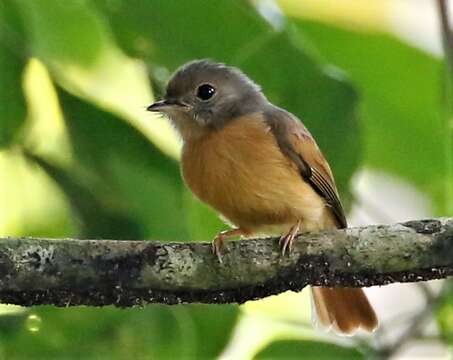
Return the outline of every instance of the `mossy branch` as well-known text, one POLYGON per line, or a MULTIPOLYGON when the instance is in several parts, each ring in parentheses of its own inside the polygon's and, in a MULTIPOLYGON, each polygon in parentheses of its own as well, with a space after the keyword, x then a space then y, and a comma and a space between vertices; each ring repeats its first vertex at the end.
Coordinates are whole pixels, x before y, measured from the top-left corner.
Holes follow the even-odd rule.
POLYGON ((234 241, 226 244, 222 264, 212 255, 210 243, 166 243, 151 241, 78 240, 62 239, 4 238, 0 240, 0 302, 22 305, 52 304, 57 306, 82 305, 98 306, 111 304, 122 307, 155 303, 173 304, 197 302, 206 303, 239 303, 291 290, 298 291, 309 285, 362 287, 400 282, 412 282, 443 278, 453 275, 453 218, 414 221, 392 225, 371 226, 311 234, 300 235, 290 255, 281 256, 276 239, 265 239, 234 241))

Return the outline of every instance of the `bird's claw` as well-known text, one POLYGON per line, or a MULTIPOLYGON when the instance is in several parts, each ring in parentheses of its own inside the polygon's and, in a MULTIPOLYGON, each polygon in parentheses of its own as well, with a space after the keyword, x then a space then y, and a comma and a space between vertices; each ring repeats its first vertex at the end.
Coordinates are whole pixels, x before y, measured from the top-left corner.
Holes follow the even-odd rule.
POLYGON ((220 234, 216 236, 212 242, 212 250, 213 254, 217 257, 218 261, 222 264, 223 263, 222 259, 221 250, 224 244, 225 236, 222 234, 220 234))
POLYGON ((287 233, 289 234, 282 235, 279 240, 279 244, 281 251, 282 255, 285 255, 287 248, 289 253, 290 251, 291 253, 293 243, 295 236, 295 235, 291 233, 287 233))
POLYGON ((299 222, 291 228, 288 233, 281 236, 279 240, 279 244, 281 251, 282 255, 284 256, 286 252, 287 249, 289 254, 292 250, 293 244, 296 237, 298 233, 300 225, 300 222, 299 222))
POLYGON ((212 242, 212 251, 214 255, 218 258, 219 263, 223 264, 221 250, 224 245, 224 242, 227 238, 244 234, 244 231, 240 228, 232 228, 234 229, 226 230, 221 232, 216 236, 212 242))

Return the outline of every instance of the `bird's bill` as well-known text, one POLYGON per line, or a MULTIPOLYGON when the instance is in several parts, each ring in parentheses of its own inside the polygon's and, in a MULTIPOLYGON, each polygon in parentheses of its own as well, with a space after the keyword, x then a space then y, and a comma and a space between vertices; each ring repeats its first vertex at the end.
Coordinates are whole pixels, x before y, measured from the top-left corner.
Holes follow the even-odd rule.
POLYGON ((165 99, 154 103, 147 107, 147 111, 156 112, 163 112, 167 111, 172 108, 185 106, 185 105, 177 101, 165 99))
POLYGON ((172 105, 168 104, 166 100, 163 100, 156 102, 147 107, 147 111, 155 112, 159 112, 171 106, 172 105))

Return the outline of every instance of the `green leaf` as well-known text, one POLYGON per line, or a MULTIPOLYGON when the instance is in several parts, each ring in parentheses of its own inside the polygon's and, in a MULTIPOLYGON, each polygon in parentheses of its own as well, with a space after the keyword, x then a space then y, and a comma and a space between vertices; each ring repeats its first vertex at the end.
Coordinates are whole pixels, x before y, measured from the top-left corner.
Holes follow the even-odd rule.
POLYGON ((120 213, 121 209, 110 209, 100 202, 96 195, 83 182, 78 179, 78 175, 73 168, 71 173, 67 170, 51 163, 45 159, 33 154, 26 153, 27 158, 31 160, 42 168, 61 188, 78 217, 79 221, 79 237, 84 238, 130 239, 139 239, 145 236, 140 225, 130 215, 120 213))
POLYGON ((197 305, 188 305, 184 307, 177 307, 175 310, 176 315, 180 309, 186 309, 191 316, 195 332, 197 335, 196 351, 192 354, 187 354, 187 358, 200 359, 216 359, 226 346, 229 341, 235 325, 237 321, 239 312, 237 305, 205 305, 199 304, 197 305))
POLYGON ((22 311, 20 312, 12 313, 8 313, 0 315, 0 331, 3 337, 8 337, 21 330, 23 327, 27 318, 27 311, 22 311))
POLYGON ((111 27, 121 47, 132 56, 143 58, 150 64, 159 64, 171 69, 175 69, 183 63, 198 58, 212 58, 222 61, 231 62, 239 53, 248 52, 250 47, 255 48, 257 40, 270 33, 272 29, 262 18, 258 16, 253 8, 245 2, 234 0, 207 1, 203 0, 183 1, 171 0, 167 1, 151 0, 146 1, 138 0, 119 0, 114 2, 106 0, 93 1, 101 8, 111 23, 111 27))
POLYGON ((300 340, 300 341, 291 340, 272 342, 269 346, 256 355, 255 360, 261 360, 270 359, 274 360, 281 359, 293 359, 320 360, 341 359, 348 360, 365 358, 359 351, 353 348, 344 347, 325 342, 300 340))
MULTIPOLYGON (((81 307, 60 309, 44 306, 32 308, 27 315, 31 316, 25 322, 22 315, 7 332, 3 333, 0 339, 0 347, 5 358, 18 359, 76 358, 91 359, 139 359, 146 358, 163 360, 168 359, 214 359, 220 354, 229 338, 237 317, 237 306, 213 306, 183 305, 174 307, 159 305, 150 305, 144 308, 116 309, 111 307, 97 308, 81 307)), ((0 316, 0 325, 4 322, 0 316)))
POLYGON ((187 214, 186 218, 189 234, 189 239, 197 241, 211 241, 217 233, 228 228, 228 225, 223 222, 208 206, 202 203, 188 190, 185 190, 184 204, 187 214))
POLYGON ((362 103, 360 117, 362 122, 364 145, 364 162, 367 166, 395 174, 413 183, 421 190, 430 195, 435 202, 439 214, 445 209, 445 200, 444 189, 446 178, 445 155, 444 151, 445 127, 442 121, 440 96, 442 68, 441 61, 386 34, 355 32, 317 23, 294 20, 297 26, 311 39, 328 61, 345 70, 360 90, 362 103))
POLYGON ((89 179, 92 193, 111 208, 134 219, 144 230, 145 237, 163 240, 186 240, 187 236, 184 210, 182 204, 183 185, 180 177, 177 163, 162 153, 137 130, 128 123, 111 114, 83 101, 59 88, 58 92, 74 153, 82 168, 86 169, 96 181, 89 179))
POLYGON ((34 53, 47 63, 53 63, 75 64, 86 66, 93 64, 101 51, 104 39, 108 35, 104 26, 96 14, 96 9, 87 1, 67 1, 63 2, 58 0, 35 0, 33 1, 18 1, 24 21, 27 25, 28 34, 34 53))
POLYGON ((23 35, 23 25, 14 5, 10 0, 0 3, 0 24, 2 24, 2 29, 0 32, 0 98, 0 149, 11 145, 17 138, 17 134, 25 121, 26 117, 26 105, 22 87, 22 77, 27 57, 24 50, 23 35))
POLYGON ((133 335, 135 343, 148 345, 146 352, 152 359, 216 359, 227 343, 237 319, 238 307, 229 305, 182 305, 173 307, 158 305, 148 307, 140 312, 135 312, 134 316, 128 322, 126 333, 133 335))

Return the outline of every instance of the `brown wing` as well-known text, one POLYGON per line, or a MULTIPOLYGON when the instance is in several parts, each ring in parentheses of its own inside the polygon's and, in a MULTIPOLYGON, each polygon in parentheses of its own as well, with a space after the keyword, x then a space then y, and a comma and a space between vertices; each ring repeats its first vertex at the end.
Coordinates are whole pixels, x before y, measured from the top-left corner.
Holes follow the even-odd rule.
POLYGON ((273 133, 283 153, 291 159, 298 167, 302 176, 313 188, 319 195, 323 197, 335 216, 339 228, 346 228, 347 224, 343 209, 339 197, 331 170, 327 162, 311 134, 300 121, 291 114, 279 108, 273 108, 264 113, 265 118, 273 133))

